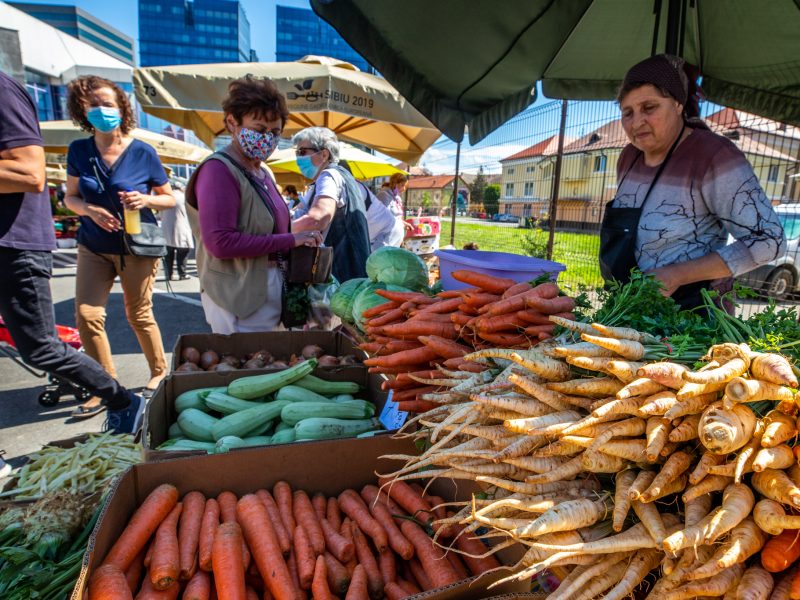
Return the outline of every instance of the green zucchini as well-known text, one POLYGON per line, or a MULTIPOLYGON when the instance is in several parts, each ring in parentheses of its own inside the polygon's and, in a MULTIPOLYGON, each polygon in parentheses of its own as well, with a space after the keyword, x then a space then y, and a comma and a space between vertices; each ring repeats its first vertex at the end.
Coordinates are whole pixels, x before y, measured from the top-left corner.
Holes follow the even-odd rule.
POLYGON ((326 395, 349 394, 353 394, 358 392, 360 388, 359 384, 352 382, 339 382, 323 380, 313 375, 307 375, 302 378, 294 382, 294 384, 320 394, 326 395))
POLYGON ((275 396, 276 400, 282 400, 295 403, 300 402, 331 402, 330 398, 326 397, 304 388, 294 385, 287 385, 278 390, 275 396))
POLYGON ((295 425, 295 434, 297 439, 314 440, 335 439, 353 437, 365 432, 377 429, 381 427, 379 420, 374 418, 357 420, 315 417, 302 420, 295 425))
POLYGON ((178 439, 174 440, 174 443, 167 445, 163 445, 157 449, 171 451, 192 451, 201 450, 210 453, 215 453, 215 444, 211 442, 204 442, 183 438, 185 439, 178 439))
POLYGON ((217 419, 197 409, 192 408, 188 408, 182 412, 178 416, 177 422, 184 434, 189 438, 197 441, 212 442, 216 439, 212 433, 212 428, 218 423, 217 419))
POLYGON ((277 400, 261 404, 253 408, 249 408, 226 416, 219 420, 213 426, 211 431, 214 441, 227 436, 247 437, 252 432, 262 430, 265 425, 279 416, 282 408, 289 403, 277 400))
POLYGON ((316 417, 326 417, 344 419, 362 419, 372 417, 375 411, 374 406, 362 400, 353 400, 348 402, 337 403, 331 402, 299 402, 289 404, 282 409, 281 414, 282 421, 290 425, 294 425, 305 419, 316 417))
POLYGON ((208 409, 227 415, 243 410, 260 406, 264 403, 244 400, 229 395, 223 392, 214 391, 205 396, 204 402, 208 409))
POLYGON ((275 429, 274 433, 278 433, 285 430, 289 429, 293 430, 293 425, 291 425, 287 424, 280 420, 275 428, 275 429))
POLYGON ((239 378, 228 384, 227 393, 232 396, 246 400, 250 400, 264 396, 289 384, 309 374, 316 368, 318 361, 312 358, 301 362, 287 369, 278 372, 239 378))
POLYGON ((285 429, 277 432, 272 436, 271 441, 271 445, 294 442, 296 437, 294 428, 285 429))
POLYGON ((184 437, 184 433, 179 424, 176 422, 169 427, 167 434, 169 438, 175 438, 184 437))
POLYGON ((346 402, 355 400, 355 398, 350 394, 341 394, 334 396, 331 398, 333 402, 346 402))

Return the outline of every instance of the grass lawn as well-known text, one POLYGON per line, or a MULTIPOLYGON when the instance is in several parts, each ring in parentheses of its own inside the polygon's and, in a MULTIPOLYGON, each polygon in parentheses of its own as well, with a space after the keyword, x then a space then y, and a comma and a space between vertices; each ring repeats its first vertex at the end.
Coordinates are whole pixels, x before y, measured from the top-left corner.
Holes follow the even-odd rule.
MULTIPOLYGON (((544 258, 548 236, 546 231, 456 222, 455 245, 457 249, 470 242, 476 242, 481 250, 533 255, 544 258)), ((570 286, 584 285, 591 287, 597 287, 603 285, 598 262, 599 236, 595 234, 556 232, 553 250, 553 260, 566 265, 567 269, 559 278, 560 283, 570 286)), ((440 245, 444 246, 450 243, 450 221, 443 218, 440 245)))

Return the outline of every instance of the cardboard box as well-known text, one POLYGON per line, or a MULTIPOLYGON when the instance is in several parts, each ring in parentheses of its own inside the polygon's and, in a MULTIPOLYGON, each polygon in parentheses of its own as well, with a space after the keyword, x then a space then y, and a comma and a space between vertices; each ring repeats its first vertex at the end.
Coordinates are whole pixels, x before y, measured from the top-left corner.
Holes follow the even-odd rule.
POLYGON ((336 356, 355 355, 359 363, 368 357, 351 338, 340 332, 330 331, 277 331, 275 332, 240 333, 228 335, 216 334, 187 334, 179 336, 173 349, 171 371, 175 371, 181 363, 181 357, 184 347, 195 347, 198 351, 213 350, 220 355, 231 354, 240 357, 261 350, 267 350, 277 359, 288 360, 293 353, 299 355, 305 345, 317 344, 328 354, 336 356))
MULTIPOLYGON (((99 565, 123 530, 134 511, 151 491, 161 484, 170 483, 177 487, 181 495, 193 490, 199 490, 207 496, 214 496, 227 489, 240 496, 264 488, 271 489, 278 480, 285 480, 295 489, 301 489, 311 494, 321 492, 327 496, 335 495, 348 488, 361 489, 364 485, 376 482, 375 472, 388 472, 398 467, 398 462, 377 458, 383 455, 416 453, 411 441, 382 436, 376 438, 312 442, 250 449, 228 454, 192 457, 133 466, 120 479, 109 495, 100 518, 90 539, 80 575, 72 595, 72 600, 83 600, 89 574, 99 565)), ((419 594, 413 598, 432 600, 473 600, 501 594, 526 591, 530 585, 525 582, 512 582, 487 590, 489 583, 506 576, 506 571, 466 580, 452 586, 419 594)), ((431 491, 445 499, 468 499, 477 486, 467 481, 436 480, 431 486, 431 491)), ((509 548, 500 552, 499 557, 505 564, 513 564, 521 556, 522 548, 509 548)))
MULTIPOLYGON (((177 458, 182 456, 206 454, 202 451, 175 451, 155 450, 158 446, 168 439, 168 429, 177 419, 174 403, 176 398, 185 391, 202 388, 227 386, 233 380, 261 373, 272 372, 267 370, 241 370, 222 372, 204 372, 173 374, 164 379, 148 403, 144 416, 142 441, 144 462, 177 458)), ((373 402, 376 406, 376 416, 380 414, 388 394, 380 389, 382 378, 378 375, 369 375, 365 366, 349 366, 332 368, 317 368, 313 374, 319 378, 331 381, 350 381, 358 383, 363 389, 356 397, 373 402)))

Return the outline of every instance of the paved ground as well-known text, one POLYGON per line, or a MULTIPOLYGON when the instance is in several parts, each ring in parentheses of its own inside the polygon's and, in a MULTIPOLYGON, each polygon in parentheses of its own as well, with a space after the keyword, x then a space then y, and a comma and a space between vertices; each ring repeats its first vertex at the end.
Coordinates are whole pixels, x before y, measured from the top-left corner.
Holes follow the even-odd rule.
MULTIPOLYGON (((5 459, 13 465, 18 465, 24 455, 36 450, 49 441, 68 438, 86 432, 100 430, 104 419, 102 414, 87 420, 76 420, 69 417, 77 403, 73 398, 64 399, 51 409, 42 406, 36 401, 46 382, 28 373, 10 359, 2 357, 0 361, 0 450, 5 450, 5 459)), ((170 282, 175 295, 168 294, 162 274, 160 274, 154 296, 155 316, 160 326, 169 362, 171 351, 179 334, 211 331, 204 319, 199 299, 197 279, 170 282)), ((120 379, 123 385, 133 388, 142 387, 149 380, 149 372, 135 336, 125 318, 121 290, 117 282, 112 290, 107 309, 107 329, 120 379)), ((52 284, 57 324, 74 326, 75 250, 60 250, 54 256, 55 269, 52 284)), ((189 273, 195 274, 194 262, 190 260, 189 273)))

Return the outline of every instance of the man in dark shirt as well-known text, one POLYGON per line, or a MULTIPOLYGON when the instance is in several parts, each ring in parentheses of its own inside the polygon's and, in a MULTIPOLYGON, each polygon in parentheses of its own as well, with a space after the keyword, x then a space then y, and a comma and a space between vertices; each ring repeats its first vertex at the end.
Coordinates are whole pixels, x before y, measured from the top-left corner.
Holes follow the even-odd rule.
POLYGON ((108 410, 105 429, 120 433, 133 433, 140 427, 145 402, 143 398, 125 389, 94 360, 61 341, 56 334, 54 312, 49 281, 52 269, 52 251, 56 246, 49 196, 46 188, 44 151, 35 106, 23 87, 13 79, 0 71, 0 271, 3 275, 3 284, 0 288, 0 314, 23 360, 32 366, 70 381, 102 399, 108 410))

